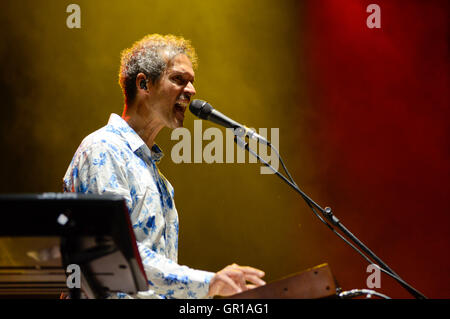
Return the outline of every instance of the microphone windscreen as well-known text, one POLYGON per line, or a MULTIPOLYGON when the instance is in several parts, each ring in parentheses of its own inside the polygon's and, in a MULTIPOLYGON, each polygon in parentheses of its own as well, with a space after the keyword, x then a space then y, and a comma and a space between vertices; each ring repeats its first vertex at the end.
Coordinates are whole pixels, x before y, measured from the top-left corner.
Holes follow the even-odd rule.
POLYGON ((205 101, 196 99, 191 102, 189 106, 189 110, 196 116, 202 119, 207 120, 209 116, 213 109, 213 107, 208 103, 205 101))

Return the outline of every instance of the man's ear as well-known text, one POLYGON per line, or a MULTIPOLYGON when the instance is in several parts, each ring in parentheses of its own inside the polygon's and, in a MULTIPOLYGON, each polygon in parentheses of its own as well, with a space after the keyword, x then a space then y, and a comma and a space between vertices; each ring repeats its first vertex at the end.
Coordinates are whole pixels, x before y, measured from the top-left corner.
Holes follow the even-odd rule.
POLYGON ((148 80, 144 73, 139 73, 136 77, 136 87, 137 89, 141 89, 147 91, 148 91, 148 85, 147 87, 148 80))

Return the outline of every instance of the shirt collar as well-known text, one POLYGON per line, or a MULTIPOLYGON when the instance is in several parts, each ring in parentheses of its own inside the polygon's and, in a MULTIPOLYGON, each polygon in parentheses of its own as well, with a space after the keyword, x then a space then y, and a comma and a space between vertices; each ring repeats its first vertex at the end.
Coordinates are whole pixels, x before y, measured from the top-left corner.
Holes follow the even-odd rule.
MULTIPOLYGON (((109 118, 108 125, 112 127, 114 133, 119 135, 124 138, 133 152, 141 148, 148 150, 148 147, 138 134, 133 130, 123 118, 116 114, 112 113, 109 118)), ((150 152, 152 159, 158 162, 164 155, 162 151, 157 144, 154 144, 151 149, 150 152)))
POLYGON ((159 162, 164 155, 164 154, 157 144, 154 144, 151 149, 151 155, 153 159, 157 162, 159 162))

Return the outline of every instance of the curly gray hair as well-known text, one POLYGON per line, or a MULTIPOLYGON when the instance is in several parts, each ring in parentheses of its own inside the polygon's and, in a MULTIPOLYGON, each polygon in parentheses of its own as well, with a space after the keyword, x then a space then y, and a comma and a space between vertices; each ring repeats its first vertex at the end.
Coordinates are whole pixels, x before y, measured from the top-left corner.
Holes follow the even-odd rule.
POLYGON ((136 95, 137 90, 136 85, 136 78, 139 73, 143 73, 151 80, 153 84, 158 81, 162 73, 166 68, 169 61, 179 54, 185 54, 191 61, 195 69, 197 66, 197 58, 196 53, 189 40, 173 35, 167 35, 151 34, 134 43, 132 47, 122 51, 121 56, 121 63, 119 73, 119 83, 123 91, 125 98, 125 102, 127 105, 133 101, 136 95))

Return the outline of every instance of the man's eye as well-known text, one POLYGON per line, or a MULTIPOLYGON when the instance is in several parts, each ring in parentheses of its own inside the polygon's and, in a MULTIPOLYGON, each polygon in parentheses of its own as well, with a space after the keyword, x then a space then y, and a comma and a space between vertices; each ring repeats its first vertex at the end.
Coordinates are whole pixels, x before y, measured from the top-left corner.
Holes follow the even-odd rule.
POLYGON ((175 76, 174 79, 175 82, 179 84, 184 84, 185 82, 184 78, 180 76, 175 76))

